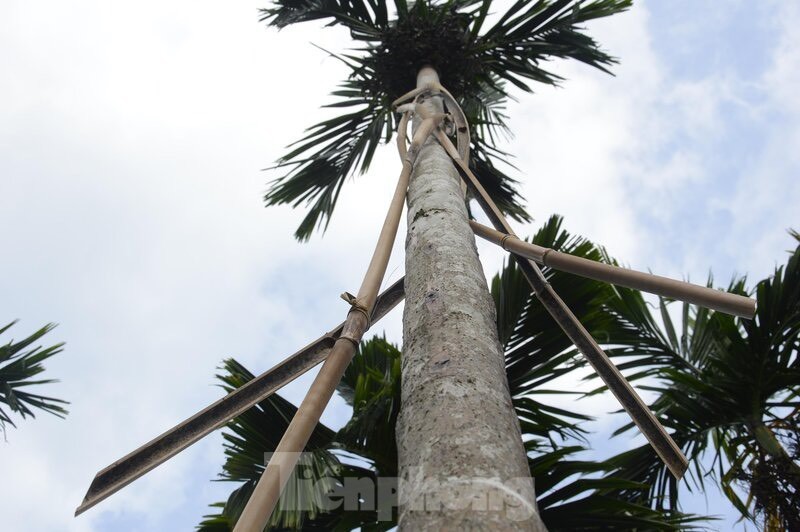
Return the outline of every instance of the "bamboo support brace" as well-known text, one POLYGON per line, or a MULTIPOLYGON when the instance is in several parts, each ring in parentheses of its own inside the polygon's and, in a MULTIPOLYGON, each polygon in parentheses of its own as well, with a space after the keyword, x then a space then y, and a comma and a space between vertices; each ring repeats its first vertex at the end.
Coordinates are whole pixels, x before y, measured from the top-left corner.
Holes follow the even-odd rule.
POLYGON ((525 257, 552 268, 592 279, 630 288, 699 305, 722 312, 749 319, 755 315, 756 301, 746 297, 656 275, 607 264, 563 253, 523 241, 515 236, 498 231, 472 220, 470 224, 475 234, 519 256, 525 257))
MULTIPOLYGON (((322 414, 353 356, 361 338, 368 327, 367 315, 372 311, 378 291, 386 270, 404 205, 409 179, 417 154, 428 137, 440 124, 445 115, 435 115, 424 119, 413 138, 410 148, 405 151, 405 132, 398 132, 398 149, 401 155, 405 152, 402 170, 372 257, 357 296, 349 298, 354 307, 348 314, 341 334, 315 379, 273 454, 234 528, 234 532, 259 532, 264 529, 275 507, 285 485, 322 414)), ((407 119, 400 122, 407 125, 407 119)))
MULTIPOLYGON (((79 514, 92 507, 226 423, 268 397, 276 391, 326 359, 344 327, 342 323, 241 387, 230 393, 97 473, 75 515, 79 514)), ((404 297, 403 278, 393 284, 379 296, 370 319, 371 323, 377 322, 399 303, 404 297)))
POLYGON ((407 130, 407 126, 411 116, 411 112, 404 112, 398 125, 398 129, 396 143, 401 162, 401 163, 405 161, 408 152, 406 144, 407 140, 406 138, 407 130))
MULTIPOLYGON (((447 108, 451 111, 456 127, 458 150, 459 155, 463 160, 468 161, 470 154, 470 136, 468 124, 466 117, 462 109, 450 92, 439 83, 438 76, 434 79, 428 79, 419 87, 398 98, 392 103, 392 107, 396 108, 406 101, 414 99, 426 94, 440 95, 444 98, 447 108)), ((422 69, 423 76, 428 74, 423 72, 426 69, 422 69)))
POLYGON ((348 332, 348 338, 340 337, 316 377, 278 445, 234 528, 234 532, 257 532, 264 529, 285 485, 322 414, 355 352, 356 346, 349 337, 360 337, 366 328, 366 319, 362 313, 350 311, 342 335, 348 332))
MULTIPOLYGON (((598 375, 609 388, 673 475, 680 480, 688 466, 688 461, 680 449, 650 410, 596 342, 546 280, 538 267, 533 261, 514 256, 521 270, 544 307, 574 344, 590 363, 598 375)), ((447 136, 442 131, 436 131, 436 137, 443 146, 453 161, 457 171, 472 190, 483 209, 497 230, 502 230, 508 235, 515 235, 502 213, 478 181, 447 136)))

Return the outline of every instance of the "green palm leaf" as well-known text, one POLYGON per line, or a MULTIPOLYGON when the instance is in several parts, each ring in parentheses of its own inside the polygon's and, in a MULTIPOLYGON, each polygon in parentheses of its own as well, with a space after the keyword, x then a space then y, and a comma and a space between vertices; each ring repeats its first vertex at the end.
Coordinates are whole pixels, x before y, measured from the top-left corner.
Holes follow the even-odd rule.
POLYGON ((365 458, 371 461, 377 473, 382 476, 393 477, 397 475, 397 449, 394 429, 400 409, 400 394, 401 352, 384 338, 376 337, 363 343, 348 367, 338 388, 339 392, 353 409, 351 420, 337 433, 335 447, 342 449, 365 458))
POLYGON ((346 27, 359 47, 340 57, 350 73, 333 94, 339 98, 328 107, 358 108, 315 125, 275 165, 288 173, 272 182, 264 198, 266 205, 290 204, 309 208, 294 236, 306 241, 316 228, 326 229, 347 176, 367 171, 377 146, 390 141, 396 125, 390 102, 414 88, 417 71, 426 64, 435 67, 444 85, 458 97, 473 129, 471 166, 500 209, 518 221, 529 221, 513 179, 500 170, 501 163, 509 163, 507 154, 493 149, 498 135, 509 135, 502 109, 509 97, 506 84, 531 92, 530 81, 553 85, 562 80, 544 66, 553 58, 572 58, 605 71, 615 62, 594 40, 583 33, 580 24, 630 8, 630 0, 563 1, 516 2, 492 27, 482 31, 492 3, 488 0, 417 1, 410 5, 400 0, 395 2, 396 19, 391 20, 386 3, 376 0, 339 1, 335 0, 283 0, 261 10, 263 23, 280 28, 296 23, 314 21, 346 27))
MULTIPOLYGON (((331 493, 341 492, 345 478, 376 478, 373 470, 343 461, 332 451, 344 447, 352 453, 352 447, 338 443, 334 431, 320 423, 314 430, 300 462, 290 478, 267 525, 265 530, 330 530, 335 529, 351 530, 344 525, 349 522, 368 524, 382 530, 390 527, 386 521, 379 521, 376 509, 346 509, 331 497, 331 493)), ((239 483, 226 502, 209 505, 217 511, 206 516, 197 528, 203 532, 232 530, 264 470, 268 452, 274 451, 296 411, 296 407, 275 393, 264 401, 228 423, 223 434, 226 459, 219 480, 239 483)), ((223 361, 223 373, 216 375, 228 393, 255 378, 253 374, 232 358, 223 361)), ((381 346, 376 339, 366 350, 367 354, 357 354, 363 359, 378 360, 374 351, 391 352, 392 346, 385 342, 381 346)), ((368 462, 368 457, 355 457, 362 462, 368 462)), ((369 373, 374 373, 374 368, 367 365, 369 373)))
MULTIPOLYGON (((619 366, 634 373, 628 378, 650 377, 645 388, 658 394, 652 406, 694 466, 689 477, 693 484, 702 488, 704 479, 710 476, 719 482, 724 493, 746 518, 755 519, 755 510, 760 510, 764 518, 779 522, 798 514, 800 502, 795 495, 800 489, 798 409, 800 389, 800 246, 791 253, 786 264, 756 285, 757 311, 754 320, 744 320, 684 304, 680 316, 680 333, 667 309, 669 302, 660 300, 662 332, 642 299, 621 290, 607 306, 623 326, 609 331, 611 343, 624 346, 610 352, 614 355, 632 357, 632 361, 619 366), (749 492, 748 501, 742 501, 733 488, 737 483, 749 492)), ((650 495, 658 508, 678 508, 679 487, 648 448, 640 447, 613 458, 614 474, 651 485, 650 495)), ((744 293, 744 278, 731 282, 728 291, 744 293)), ((632 424, 618 428, 617 434, 632 429, 632 424)))
MULTIPOLYGON (((515 263, 510 261, 493 280, 492 291, 497 309, 499 338, 505 349, 507 372, 513 402, 528 450, 531 473, 536 480, 537 500, 542 518, 549 530, 593 530, 616 529, 659 530, 692 529, 700 517, 662 508, 650 509, 647 485, 616 475, 615 463, 573 459, 573 455, 586 451, 584 444, 586 433, 579 422, 590 420, 589 416, 548 405, 537 399, 560 393, 543 387, 556 378, 585 367, 583 359, 577 356, 574 347, 537 300, 515 263)), ((622 328, 616 316, 606 311, 608 301, 614 299, 614 289, 606 284, 543 268, 543 273, 585 326, 603 342, 609 333, 622 328)), ((533 243, 585 258, 614 262, 598 247, 586 239, 571 235, 562 228, 562 218, 553 215, 532 238, 533 243)))
MULTIPOLYGON (((297 409, 289 402, 277 395, 273 395, 229 423, 223 435, 226 460, 219 480, 241 483, 224 504, 218 503, 212 506, 222 509, 218 514, 208 515, 198 528, 203 531, 228 530, 235 524, 265 467, 266 453, 273 452, 297 409)), ((268 525, 267 529, 300 529, 306 521, 312 521, 319 517, 321 505, 317 504, 330 486, 318 483, 300 482, 304 478, 320 479, 339 475, 341 466, 336 457, 326 450, 333 438, 335 432, 320 423, 313 432, 301 461, 289 480, 268 525)), ((221 369, 226 372, 216 375, 228 393, 252 380, 255 376, 234 359, 226 359, 221 369)))
MULTIPOLYGON (((63 342, 46 348, 32 346, 56 326, 52 324, 48 324, 24 339, 16 342, 12 339, 6 345, 0 345, 0 405, 5 405, 12 413, 16 413, 22 418, 35 417, 34 409, 38 409, 63 418, 68 412, 62 405, 69 404, 67 401, 26 391, 27 387, 57 382, 57 379, 33 379, 38 375, 45 371, 44 361, 62 351, 63 342)), ((0 406, 0 428, 4 433, 6 424, 16 427, 9 413, 0 406)), ((9 330, 16 322, 0 327, 0 335, 9 330)))
MULTIPOLYGON (((506 363, 510 389, 513 398, 536 392, 544 385, 566 373, 583 366, 582 358, 577 358, 572 344, 533 294, 529 285, 514 262, 509 262, 492 281, 492 291, 498 311, 498 330, 506 355, 506 363)), ((606 329, 610 319, 601 309, 603 304, 612 294, 608 285, 544 267, 542 272, 588 330, 606 329)), ((600 249, 588 240, 571 235, 561 227, 562 219, 558 216, 552 216, 532 238, 533 243, 592 260, 601 260, 602 256, 600 249)))

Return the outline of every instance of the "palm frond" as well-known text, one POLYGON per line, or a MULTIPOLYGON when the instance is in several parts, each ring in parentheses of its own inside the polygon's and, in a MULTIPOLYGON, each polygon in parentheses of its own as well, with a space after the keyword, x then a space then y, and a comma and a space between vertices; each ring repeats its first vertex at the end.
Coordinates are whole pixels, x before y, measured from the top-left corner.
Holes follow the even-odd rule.
POLYGON ((351 419, 336 435, 334 446, 368 459, 372 462, 377 473, 383 476, 392 477, 397 475, 397 449, 394 429, 400 409, 400 396, 401 354, 397 347, 386 341, 385 337, 375 337, 360 344, 359 349, 347 369, 337 389, 353 409, 351 419))
MULTIPOLYGON (((492 291, 498 311, 498 331, 505 350, 507 370, 512 397, 522 396, 531 393, 554 379, 583 365, 580 359, 575 360, 574 347, 533 294, 529 285, 515 263, 510 263, 492 280, 492 291)), ((589 331, 605 328, 610 318, 601 311, 602 303, 611 295, 610 288, 606 284, 546 268, 542 270, 548 280, 589 331)), ((562 218, 553 215, 533 237, 532 243, 596 261, 602 258, 599 248, 584 238, 574 237, 561 228, 562 218)))
POLYGON ((508 81, 524 91, 532 91, 526 80, 552 85, 558 84, 563 78, 542 67, 542 62, 555 58, 572 58, 609 73, 608 67, 617 61, 601 50, 593 39, 580 31, 579 25, 590 20, 606 17, 627 10, 631 5, 631 0, 602 0, 591 2, 575 2, 567 0, 529 2, 524 0, 517 0, 482 38, 486 46, 487 61, 492 73, 508 81))
MULTIPOLYGON (((278 395, 274 394, 228 423, 223 434, 226 459, 219 480, 241 483, 224 505, 213 505, 221 509, 220 513, 207 516, 197 529, 208 531, 235 524, 265 468, 269 453, 274 451, 296 411, 296 407, 278 395)), ((338 477, 341 469, 338 459, 326 449, 336 433, 320 423, 314 430, 297 469, 293 472, 269 522, 268 529, 296 529, 320 516, 320 501, 330 487, 322 479, 338 477), (302 482, 301 479, 314 479, 314 482, 302 482)), ((225 372, 217 375, 222 387, 229 393, 253 379, 254 375, 234 359, 226 359, 221 368, 225 372)))
POLYGON ((481 138, 475 137, 471 144, 471 158, 470 165, 479 181, 501 211, 507 216, 519 222, 529 222, 533 220, 524 208, 524 201, 517 190, 518 182, 505 173, 496 166, 496 162, 503 162, 508 165, 509 155, 493 148, 483 142, 481 138))
MULTIPOLYGON (((62 405, 69 404, 67 401, 26 391, 25 387, 59 382, 55 379, 33 379, 38 375, 45 371, 44 361, 62 351, 63 342, 46 348, 32 346, 56 326, 52 324, 47 324, 26 338, 16 342, 12 339, 6 345, 0 345, 0 404, 7 405, 9 412, 0 407, 0 430, 5 431, 6 422, 12 427, 16 426, 9 413, 15 413, 22 418, 35 417, 34 408, 64 418, 68 412, 62 405)), ((0 335, 9 330, 17 321, 0 328, 0 335)))
POLYGON ((610 476, 596 477, 601 473, 607 473, 613 469, 612 465, 604 462, 577 460, 572 456, 585 451, 585 447, 573 445, 552 450, 529 459, 531 474, 536 480, 537 502, 543 520, 549 530, 692 530, 696 528, 695 524, 708 519, 707 517, 673 511, 653 510, 647 500, 647 485, 618 477, 610 476))
MULTIPOLYGON (((308 130, 305 137, 291 146, 292 150, 281 158, 275 168, 291 168, 286 175, 272 182, 264 198, 266 205, 291 204, 296 207, 303 204, 311 208, 294 234, 297 239, 303 241, 308 240, 315 229, 326 229, 344 182, 354 172, 365 173, 369 167, 376 149, 387 131, 391 131, 395 122, 393 116, 388 110, 369 98, 359 97, 340 101, 333 105, 361 106, 358 110, 321 122, 308 130)), ((353 83, 348 81, 338 94, 349 94, 353 83)))
MULTIPOLYGON (((745 518, 755 519, 750 507, 756 499, 753 495, 756 484, 744 482, 744 486, 751 494, 749 501, 742 501, 733 488, 744 479, 764 478, 754 473, 768 463, 782 463, 786 475, 800 477, 800 467, 794 464, 776 436, 783 430, 791 440, 800 438, 800 429, 785 421, 785 408, 793 408, 800 390, 800 249, 798 245, 785 264, 756 285, 757 311, 754 320, 745 320, 683 304, 678 328, 667 309, 668 301, 660 300, 662 332, 641 299, 621 290, 608 305, 615 317, 624 327, 611 331, 610 342, 619 346, 612 354, 634 357, 632 361, 619 367, 637 372, 628 378, 651 377, 647 385, 642 387, 658 394, 651 406, 692 464, 690 479, 701 488, 705 477, 712 476, 719 482, 724 493, 745 518)), ((650 495, 658 508, 678 508, 679 486, 645 445, 613 458, 614 474, 651 485, 650 495)), ((745 294, 745 279, 736 279, 728 287, 729 291, 745 294)), ((617 430, 617 434, 632 430, 633 424, 627 424, 617 430)), ((773 488, 783 480, 772 476, 773 488)))
MULTIPOLYGON (((386 529, 375 508, 346 507, 331 494, 342 493, 345 478, 375 478, 375 473, 367 468, 341 461, 334 451, 338 446, 335 441, 336 433, 320 422, 314 430, 297 467, 290 477, 265 530, 330 530, 351 520, 372 525, 378 529, 386 529)), ((218 480, 240 483, 225 503, 220 502, 209 505, 217 511, 205 516, 197 529, 204 532, 232 530, 264 470, 269 453, 274 451, 297 410, 295 406, 278 395, 274 394, 228 423, 223 434, 226 460, 218 480)), ((254 378, 253 374, 234 359, 226 359, 221 366, 223 372, 216 376, 227 393, 240 387, 254 378)), ((377 354, 371 359, 378 360, 377 354)))
POLYGON ((481 33, 492 2, 485 0, 418 1, 410 4, 402 0, 395 0, 396 19, 390 20, 386 3, 378 0, 282 0, 261 11, 262 21, 279 28, 296 23, 316 20, 346 27, 361 46, 340 57, 349 70, 348 77, 334 94, 340 98, 328 107, 357 109, 315 125, 277 162, 277 168, 289 169, 285 175, 272 181, 264 198, 266 205, 288 204, 307 207, 308 213, 294 235, 300 240, 307 240, 315 229, 326 229, 345 180, 350 176, 367 171, 376 147, 391 140, 396 122, 390 111, 391 102, 414 87, 419 69, 429 64, 436 69, 443 84, 459 99, 474 130, 471 165, 497 204, 509 216, 520 221, 529 221, 513 178, 499 169, 501 163, 509 164, 508 155, 493 148, 499 135, 509 134, 502 109, 510 95, 504 82, 530 92, 529 81, 555 85, 561 78, 542 66, 549 59, 572 58, 605 71, 615 60, 581 29, 580 24, 628 9, 630 0, 563 1, 518 1, 490 28, 481 33))
POLYGON ((260 21, 280 29, 292 24, 316 20, 323 20, 330 19, 328 25, 340 24, 354 31, 358 30, 370 32, 388 23, 388 14, 385 2, 357 0, 280 0, 272 2, 272 7, 260 9, 260 21))

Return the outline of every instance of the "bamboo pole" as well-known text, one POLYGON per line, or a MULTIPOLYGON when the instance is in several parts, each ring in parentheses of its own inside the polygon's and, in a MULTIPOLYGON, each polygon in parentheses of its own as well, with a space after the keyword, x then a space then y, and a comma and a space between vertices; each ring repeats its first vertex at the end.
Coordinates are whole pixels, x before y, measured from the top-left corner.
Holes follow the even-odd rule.
POLYGON ((756 302, 751 298, 685 282, 603 263, 563 253, 524 241, 512 235, 498 231, 472 220, 470 224, 475 234, 502 247, 513 254, 531 259, 542 265, 588 278, 684 301, 744 318, 751 319, 755 314, 756 302))
MULTIPOLYGON (((409 179, 417 154, 428 137, 443 119, 443 115, 436 115, 423 120, 403 161, 403 167, 371 260, 357 296, 347 295, 352 307, 347 316, 343 330, 293 418, 235 526, 234 532, 261 532, 265 527, 285 485, 311 435, 352 357, 361 338, 369 326, 368 318, 373 306, 386 269, 404 205, 409 179)), ((405 132, 398 132, 398 149, 402 141, 404 147, 405 132)))
MULTIPOLYGON (((75 515, 79 515, 185 449, 213 431, 268 397, 276 391, 325 360, 344 326, 343 322, 337 326, 273 367, 142 446, 97 473, 75 515)), ((370 319, 372 323, 377 322, 399 303, 404 298, 404 279, 400 278, 378 297, 370 319)))
POLYGON ((459 156, 464 160, 469 160, 470 150, 470 134, 467 119, 462 109, 453 96, 438 80, 436 77, 428 77, 421 80, 421 86, 414 89, 402 96, 398 98, 392 103, 392 107, 396 109, 404 102, 410 100, 415 100, 422 95, 433 94, 443 97, 446 109, 450 112, 452 118, 455 123, 459 156))
MULTIPOLYGON (((674 476, 678 479, 682 478, 688 466, 688 461, 678 446, 612 362, 547 281, 536 264, 531 260, 512 255, 540 301, 577 348, 581 351, 603 381, 609 388, 674 476)), ((473 192, 495 228, 509 235, 515 235, 507 221, 465 162, 460 158, 457 150, 448 137, 441 131, 437 131, 435 135, 452 159, 458 172, 473 192)))

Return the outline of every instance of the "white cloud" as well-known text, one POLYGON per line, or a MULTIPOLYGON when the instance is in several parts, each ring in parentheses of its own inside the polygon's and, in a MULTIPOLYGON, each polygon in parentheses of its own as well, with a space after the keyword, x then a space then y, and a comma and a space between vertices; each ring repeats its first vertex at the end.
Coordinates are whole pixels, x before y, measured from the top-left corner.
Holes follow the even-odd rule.
POLYGON ((773 266, 785 263, 786 256, 775 252, 791 249, 794 243, 786 234, 785 229, 799 229, 798 206, 800 202, 800 153, 797 148, 800 144, 800 105, 796 96, 796 87, 800 85, 800 51, 797 46, 796 24, 800 22, 800 9, 792 3, 780 3, 771 23, 778 36, 778 42, 762 77, 755 82, 764 99, 754 109, 754 119, 766 125, 762 148, 752 154, 750 165, 742 169, 732 194, 724 200, 717 203, 718 208, 730 214, 732 222, 730 229, 722 238, 727 252, 741 264, 744 272, 755 271, 762 275, 770 273, 773 266))

